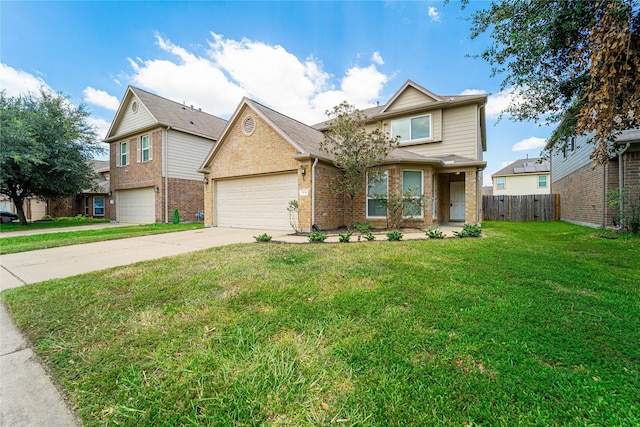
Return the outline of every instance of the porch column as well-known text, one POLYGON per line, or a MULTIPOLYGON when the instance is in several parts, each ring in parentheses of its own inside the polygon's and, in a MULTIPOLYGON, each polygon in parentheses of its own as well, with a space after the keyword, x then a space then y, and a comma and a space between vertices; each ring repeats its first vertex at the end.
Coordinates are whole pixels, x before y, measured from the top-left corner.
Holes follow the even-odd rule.
POLYGON ((464 170, 465 178, 465 223, 472 224, 476 224, 479 222, 478 215, 478 181, 476 171, 475 168, 464 170))

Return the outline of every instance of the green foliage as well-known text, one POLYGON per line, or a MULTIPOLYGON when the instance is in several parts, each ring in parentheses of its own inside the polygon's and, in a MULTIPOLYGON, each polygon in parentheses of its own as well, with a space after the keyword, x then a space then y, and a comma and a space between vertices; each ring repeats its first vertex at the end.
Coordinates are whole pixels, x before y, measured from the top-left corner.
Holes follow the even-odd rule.
POLYGON ((308 235, 308 238, 309 242, 314 243, 320 243, 324 242, 327 238, 326 234, 322 232, 313 232, 308 235))
POLYGON ((560 124, 550 139, 559 150, 571 136, 588 132, 595 133, 592 157, 604 163, 611 154, 612 145, 608 143, 621 130, 640 127, 640 21, 636 0, 620 0, 608 2, 586 1, 539 1, 493 0, 488 7, 473 12, 471 20, 471 39, 479 38, 485 33, 489 34, 491 41, 479 56, 490 64, 493 76, 502 76, 501 88, 512 95, 511 105, 503 112, 516 120, 533 120, 560 124))
POLYGON ((372 232, 369 232, 363 235, 363 237, 368 241, 374 241, 376 237, 372 232))
POLYGON ((399 241, 402 239, 403 235, 404 234, 397 230, 392 231, 387 233, 386 234, 388 241, 399 241))
POLYGON ((339 234, 339 242, 342 243, 347 243, 349 242, 351 237, 353 234, 353 232, 349 231, 343 234, 339 234))
POLYGON ((358 232, 363 234, 370 233, 372 229, 372 225, 370 223, 366 222, 364 223, 356 222, 354 226, 355 226, 355 228, 358 232))
POLYGON ((180 217, 178 209, 174 209, 172 216, 172 224, 179 224, 180 222, 180 217))
POLYGON ((627 185, 622 188, 622 192, 619 187, 609 191, 607 195, 609 207, 619 210, 616 220, 617 224, 624 230, 637 234, 640 233, 640 185, 627 185))
POLYGON ((289 214, 289 218, 290 224, 293 229, 295 233, 299 233, 300 229, 299 224, 299 218, 298 214, 299 210, 299 205, 298 200, 294 199, 288 202, 287 210, 289 214))
POLYGON ((39 221, 52 221, 56 220, 50 215, 47 214, 43 216, 39 221))
POLYGON ((477 237, 481 236, 481 228, 479 225, 465 224, 464 223, 463 229, 460 231, 454 231, 453 234, 458 237, 463 238, 473 237, 477 237))
POLYGON ((28 225, 23 209, 23 203, 28 197, 55 198, 74 196, 84 190, 95 187, 95 174, 89 160, 104 150, 99 145, 94 130, 87 120, 89 115, 86 111, 84 105, 77 107, 71 104, 64 96, 42 89, 38 95, 30 94, 14 97, 7 97, 4 91, 0 92, 0 183, 0 193, 10 198, 16 207, 18 217, 22 225, 28 225))
POLYGON ((381 164, 387 156, 398 144, 398 138, 390 138, 384 130, 381 123, 377 128, 371 131, 366 131, 367 117, 365 113, 345 101, 325 113, 329 118, 327 131, 319 148, 333 157, 335 166, 343 173, 334 187, 334 191, 342 193, 348 196, 350 200, 350 227, 354 222, 354 199, 357 193, 363 190, 365 186, 365 179, 367 171, 381 164))
POLYGON ((436 227, 433 229, 428 230, 425 234, 428 238, 433 239, 443 239, 447 236, 438 228, 440 227, 436 227))
POLYGON ((258 242, 269 242, 272 240, 272 236, 268 235, 267 233, 263 233, 263 234, 257 236, 253 236, 257 243, 258 242))
POLYGON ((421 216, 424 205, 425 196, 417 193, 417 189, 410 188, 400 194, 391 193, 389 194, 372 194, 381 205, 387 212, 387 227, 396 229, 401 228, 405 220, 421 216))

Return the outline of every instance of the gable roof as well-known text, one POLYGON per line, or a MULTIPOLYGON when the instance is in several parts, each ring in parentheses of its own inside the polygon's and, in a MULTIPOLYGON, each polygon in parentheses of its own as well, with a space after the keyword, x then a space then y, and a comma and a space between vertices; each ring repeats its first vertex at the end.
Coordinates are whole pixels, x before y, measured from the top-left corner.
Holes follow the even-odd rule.
POLYGON ((121 102, 104 141, 108 142, 125 137, 129 134, 138 133, 141 129, 123 134, 114 134, 124 116, 124 110, 129 100, 133 97, 137 98, 148 110, 154 120, 154 126, 161 126, 210 139, 217 140, 226 124, 225 120, 189 106, 181 104, 129 85, 121 102))
POLYGON ((550 162, 547 160, 541 160, 541 158, 532 158, 530 159, 520 159, 501 169, 492 175, 492 177, 497 176, 517 175, 549 173, 550 171, 550 162))
MULTIPOLYGON (((449 96, 437 95, 412 81, 408 80, 384 105, 369 108, 362 110, 367 117, 367 123, 371 123, 388 118, 426 111, 433 109, 447 108, 467 104, 475 104, 482 105, 486 104, 488 95, 487 94, 465 95, 457 95, 449 96), (419 104, 395 110, 390 110, 391 107, 398 98, 410 88, 414 89, 433 100, 419 104)), ((331 120, 326 120, 311 126, 316 129, 323 131, 327 129, 331 120)), ((483 146, 486 151, 486 143, 483 137, 483 146)), ((484 108, 480 112, 484 117, 484 108)))

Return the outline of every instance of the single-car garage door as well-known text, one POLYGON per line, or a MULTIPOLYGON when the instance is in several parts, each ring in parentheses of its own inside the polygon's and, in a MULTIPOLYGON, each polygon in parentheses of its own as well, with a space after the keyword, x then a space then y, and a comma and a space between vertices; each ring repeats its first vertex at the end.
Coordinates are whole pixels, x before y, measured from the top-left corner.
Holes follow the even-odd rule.
POLYGON ((256 177, 216 181, 216 202, 217 225, 223 227, 255 228, 269 230, 291 230, 287 208, 290 200, 297 200, 298 181, 296 172, 289 174, 271 175, 256 177))
POLYGON ((117 210, 117 221, 144 224, 155 223, 155 193, 153 187, 139 189, 123 190, 117 191, 117 198, 116 202, 117 210))

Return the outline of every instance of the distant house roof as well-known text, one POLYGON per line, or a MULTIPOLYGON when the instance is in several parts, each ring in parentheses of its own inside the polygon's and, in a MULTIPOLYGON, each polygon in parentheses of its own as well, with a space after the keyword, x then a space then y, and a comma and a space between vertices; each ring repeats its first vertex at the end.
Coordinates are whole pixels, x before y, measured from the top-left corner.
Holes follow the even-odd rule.
POLYGON ((124 135, 113 135, 113 131, 117 128, 117 124, 122 120, 123 115, 121 110, 130 96, 135 95, 145 106, 158 125, 172 128, 179 131, 196 135, 215 140, 217 139, 225 127, 227 121, 187 105, 182 104, 162 97, 132 86, 129 86, 122 101, 107 135, 105 142, 109 142, 114 139, 122 137, 124 135))
POLYGON ((501 169, 492 175, 492 177, 497 176, 517 175, 526 174, 538 174, 550 172, 550 162, 547 160, 543 160, 540 158, 532 158, 528 159, 520 159, 501 169))

